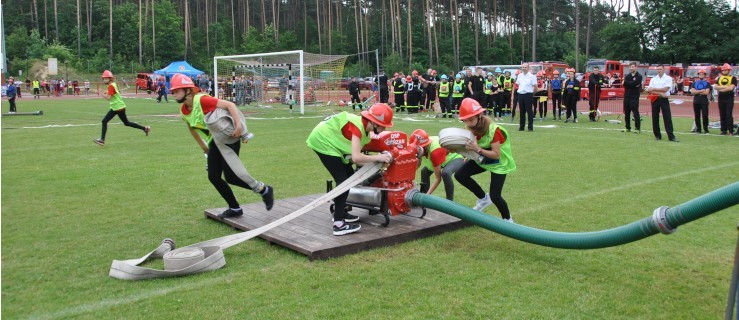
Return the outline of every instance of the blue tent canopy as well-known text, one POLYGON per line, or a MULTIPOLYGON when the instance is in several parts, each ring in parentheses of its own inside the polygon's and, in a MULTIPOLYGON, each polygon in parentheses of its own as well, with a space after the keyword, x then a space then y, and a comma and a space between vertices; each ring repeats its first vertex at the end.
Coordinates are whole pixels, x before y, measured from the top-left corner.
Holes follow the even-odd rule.
POLYGON ((188 62, 184 61, 176 61, 173 62, 165 68, 155 71, 154 73, 159 75, 163 75, 168 78, 176 73, 180 73, 188 76, 189 77, 194 78, 198 75, 203 74, 204 72, 196 69, 189 64, 188 62))

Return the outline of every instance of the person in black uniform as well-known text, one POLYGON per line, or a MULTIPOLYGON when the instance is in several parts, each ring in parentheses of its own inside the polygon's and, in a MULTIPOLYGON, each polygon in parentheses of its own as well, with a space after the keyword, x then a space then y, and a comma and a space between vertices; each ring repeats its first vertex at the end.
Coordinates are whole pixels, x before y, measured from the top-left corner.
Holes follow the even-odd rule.
POLYGON ((394 96, 395 106, 395 111, 397 112, 401 111, 405 111, 405 101, 404 97, 405 91, 405 86, 403 80, 398 73, 395 73, 395 77, 392 83, 394 96))
POLYGON ((424 104, 427 112, 432 112, 436 98, 437 85, 440 79, 436 76, 436 70, 428 69, 427 73, 423 78, 426 84, 425 91, 425 98, 424 104))
POLYGON ((690 91, 693 96, 693 106, 695 118, 695 133, 702 133, 701 127, 704 133, 709 133, 708 127, 709 123, 708 116, 708 110, 709 103, 708 96, 711 92, 711 85, 705 80, 706 70, 700 69, 698 72, 699 79, 692 82, 690 91), (702 121, 702 128, 701 125, 701 119, 702 121))
POLYGON ((571 115, 573 118, 573 123, 577 123, 577 108, 576 110, 577 103, 580 99, 580 83, 575 77, 575 71, 572 67, 566 70, 567 78, 564 84, 563 99, 566 110, 566 118, 565 123, 571 122, 571 115))
POLYGON ((733 70, 727 62, 722 66, 721 73, 716 82, 716 89, 718 92, 718 104, 720 119, 721 135, 733 135, 734 130, 733 127, 733 113, 735 92, 734 91, 737 85, 737 79, 729 73, 733 70))
POLYGON ((361 102, 359 97, 360 91, 359 84, 356 79, 355 77, 351 77, 351 81, 348 86, 349 92, 351 96, 351 101, 352 109, 356 111, 356 107, 358 103, 359 105, 360 110, 362 109, 361 102))
POLYGON ((636 133, 641 132, 641 121, 639 109, 639 99, 642 89, 642 75, 637 70, 636 62, 631 62, 629 65, 629 73, 624 78, 623 84, 625 91, 623 103, 623 107, 625 118, 625 132, 631 132, 631 116, 633 112, 636 133))
POLYGON ((380 99, 380 103, 387 103, 389 99, 388 79, 386 75, 385 75, 383 71, 378 78, 379 85, 380 99))
POLYGON ((600 72, 599 67, 595 66, 593 70, 588 79, 589 99, 589 117, 591 122, 595 122, 596 120, 602 87, 604 83, 604 77, 600 72))
POLYGON ((468 77, 468 81, 467 83, 468 89, 472 98, 477 101, 480 105, 484 106, 486 103, 484 91, 485 84, 485 80, 482 74, 482 68, 477 66, 475 75, 468 77))

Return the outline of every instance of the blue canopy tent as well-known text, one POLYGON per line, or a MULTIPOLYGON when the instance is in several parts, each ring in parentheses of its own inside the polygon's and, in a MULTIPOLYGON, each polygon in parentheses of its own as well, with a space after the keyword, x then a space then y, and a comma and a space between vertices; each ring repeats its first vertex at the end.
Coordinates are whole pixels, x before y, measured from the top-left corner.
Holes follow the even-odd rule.
POLYGON ((171 63, 166 67, 162 69, 156 71, 153 73, 160 75, 164 75, 165 79, 168 90, 170 85, 169 81, 175 73, 180 73, 186 75, 191 78, 195 78, 199 75, 204 73, 204 72, 194 68, 188 62, 184 61, 176 61, 171 63))

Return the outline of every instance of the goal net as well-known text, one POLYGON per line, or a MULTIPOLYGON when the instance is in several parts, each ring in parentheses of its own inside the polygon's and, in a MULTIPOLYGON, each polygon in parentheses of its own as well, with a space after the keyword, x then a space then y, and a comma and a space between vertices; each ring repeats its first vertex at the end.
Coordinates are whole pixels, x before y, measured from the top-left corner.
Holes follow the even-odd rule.
POLYGON ((292 51, 225 56, 215 56, 214 61, 214 88, 218 98, 231 101, 241 106, 246 105, 281 107, 288 107, 292 113, 293 107, 298 107, 301 114, 305 112, 305 105, 331 104, 331 101, 338 101, 344 99, 349 94, 346 88, 347 82, 343 76, 347 55, 331 55, 313 54, 300 50, 292 51))

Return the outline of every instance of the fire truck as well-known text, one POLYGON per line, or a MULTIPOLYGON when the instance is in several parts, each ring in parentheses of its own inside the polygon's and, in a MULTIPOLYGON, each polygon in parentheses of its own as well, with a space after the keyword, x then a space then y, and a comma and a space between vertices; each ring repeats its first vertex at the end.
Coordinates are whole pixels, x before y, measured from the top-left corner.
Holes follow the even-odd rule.
POLYGON ((698 71, 701 69, 705 69, 706 73, 706 79, 712 86, 715 82, 715 80, 720 74, 720 66, 713 65, 709 63, 692 63, 686 70, 683 84, 685 89, 689 88, 692 83, 698 78, 698 71))
POLYGON ((567 63, 558 61, 544 61, 542 62, 529 62, 529 69, 532 74, 537 74, 538 72, 543 70, 545 73, 547 78, 551 79, 552 75, 555 70, 559 71, 560 75, 565 75, 565 69, 569 68, 569 65, 567 63))
POLYGON ((615 85, 611 86, 610 83, 604 86, 600 92, 601 99, 612 99, 623 98, 624 94, 624 90, 621 84, 623 81, 624 74, 628 72, 628 66, 631 61, 622 61, 602 59, 589 59, 586 66, 586 71, 582 78, 581 87, 581 99, 590 99, 590 93, 587 88, 588 84, 588 80, 595 67, 599 67, 600 73, 604 76, 610 76, 611 80, 618 79, 618 81, 614 81, 615 85))
MULTIPOLYGON (((664 65, 664 73, 669 76, 673 78, 682 77, 684 73, 684 69, 681 67, 668 65, 664 65)), ((645 76, 646 80, 645 81, 644 86, 649 86, 652 77, 657 76, 658 73, 656 69, 658 67, 655 65, 649 67, 645 76)))

